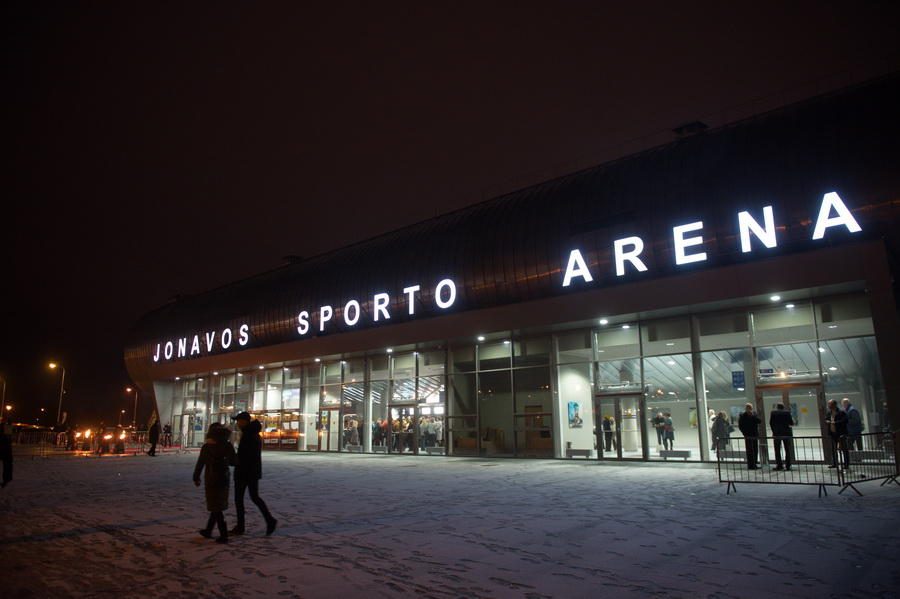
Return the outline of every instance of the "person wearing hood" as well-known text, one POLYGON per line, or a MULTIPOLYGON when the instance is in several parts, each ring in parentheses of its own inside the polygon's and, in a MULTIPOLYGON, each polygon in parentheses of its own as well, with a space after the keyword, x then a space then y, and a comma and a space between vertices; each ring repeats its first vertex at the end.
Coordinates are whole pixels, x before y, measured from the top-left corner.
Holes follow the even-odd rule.
POLYGON ((258 420, 252 420, 250 414, 246 411, 238 414, 233 418, 241 431, 241 435, 237 453, 237 463, 234 474, 235 482, 235 505, 237 517, 236 526, 231 530, 231 534, 236 535, 245 534, 245 517, 244 494, 249 491, 250 500, 260 509, 266 523, 266 536, 272 535, 278 522, 270 513, 265 502, 259 497, 258 490, 259 481, 262 477, 261 464, 261 455, 262 441, 260 435, 262 427, 258 420))
POLYGON ((223 513, 228 508, 229 482, 229 466, 235 463, 235 451, 229 440, 231 431, 219 423, 214 423, 209 426, 205 442, 201 449, 193 474, 193 479, 196 486, 201 486, 201 472, 204 476, 205 495, 207 508, 210 513, 206 527, 198 532, 206 538, 211 538, 214 524, 218 526, 220 536, 216 539, 216 543, 228 543, 228 532, 223 513))

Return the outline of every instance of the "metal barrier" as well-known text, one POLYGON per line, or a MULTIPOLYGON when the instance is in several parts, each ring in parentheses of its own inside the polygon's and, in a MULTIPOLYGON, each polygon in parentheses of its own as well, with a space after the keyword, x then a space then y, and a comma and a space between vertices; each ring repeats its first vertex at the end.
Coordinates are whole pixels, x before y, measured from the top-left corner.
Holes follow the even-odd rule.
POLYGON ((79 455, 83 456, 112 454, 123 455, 134 455, 144 452, 148 446, 146 431, 127 431, 116 433, 94 433, 86 438, 82 432, 74 440, 74 447, 70 447, 66 432, 32 431, 15 431, 11 436, 11 440, 18 456, 31 458, 70 455, 79 455))
POLYGON ((845 437, 836 443, 829 437, 776 437, 754 439, 741 437, 720 439, 717 454, 717 469, 720 483, 727 483, 726 494, 736 490, 736 483, 816 485, 820 496, 827 495, 827 486, 841 487, 839 494, 849 488, 862 495, 855 485, 861 482, 883 479, 882 486, 893 482, 900 485, 898 468, 894 452, 896 433, 864 433, 855 437, 845 437))

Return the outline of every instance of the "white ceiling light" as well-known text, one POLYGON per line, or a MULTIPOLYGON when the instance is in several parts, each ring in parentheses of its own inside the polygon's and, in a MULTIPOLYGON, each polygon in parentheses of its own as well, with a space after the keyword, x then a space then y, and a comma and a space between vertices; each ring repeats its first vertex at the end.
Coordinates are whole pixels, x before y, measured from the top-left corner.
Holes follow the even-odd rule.
POLYGON ((477 341, 481 342, 485 341, 485 337, 483 335, 479 335, 477 338, 477 341))
POLYGON ((781 300, 781 296, 779 295, 771 295, 769 299, 773 302, 777 302, 781 300))
POLYGON ((601 318, 598 322, 602 325, 607 325, 609 321, 605 318, 601 318))

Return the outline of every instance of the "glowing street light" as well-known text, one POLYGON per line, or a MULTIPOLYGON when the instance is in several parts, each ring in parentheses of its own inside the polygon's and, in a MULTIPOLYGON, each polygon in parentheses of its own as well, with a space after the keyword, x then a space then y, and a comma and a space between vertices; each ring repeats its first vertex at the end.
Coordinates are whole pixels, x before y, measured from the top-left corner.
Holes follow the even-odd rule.
POLYGON ((122 423, 122 418, 126 411, 127 410, 123 409, 120 411, 118 425, 120 428, 122 423))
POLYGON ((64 366, 62 366, 54 362, 50 362, 48 366, 51 370, 60 369, 62 373, 60 385, 59 400, 58 406, 57 423, 61 423, 61 408, 62 404, 63 396, 65 392, 64 388, 66 371, 64 366))
POLYGON ((136 431, 136 415, 138 400, 138 388, 126 387, 126 393, 134 392, 134 407, 132 425, 132 429, 136 431))

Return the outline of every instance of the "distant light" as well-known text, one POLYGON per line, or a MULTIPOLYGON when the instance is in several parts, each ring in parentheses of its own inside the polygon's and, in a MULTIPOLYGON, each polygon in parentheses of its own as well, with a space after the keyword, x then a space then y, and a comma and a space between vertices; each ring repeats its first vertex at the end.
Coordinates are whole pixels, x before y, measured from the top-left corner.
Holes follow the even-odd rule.
POLYGON ((674 365, 677 363, 673 360, 670 360, 666 363, 669 365, 674 365))
POLYGON ((132 388, 130 387, 126 387, 126 392, 129 392, 129 394, 132 390, 132 388))
POLYGON ((676 393, 671 391, 668 392, 669 395, 674 395, 672 396, 676 395, 676 393))
POLYGON ((791 309, 795 308, 795 304, 790 303, 785 306, 787 309, 791 309))
POLYGON ((737 390, 739 391, 743 391, 746 389, 743 387, 738 387, 737 390))
POLYGON ((831 324, 833 325, 828 325, 827 329, 828 328, 831 329, 835 329, 839 326, 835 324, 831 324))
POLYGON ((670 342, 666 343, 666 346, 670 346, 670 347, 675 345, 675 343, 673 342, 670 342))
POLYGON ((479 335, 477 338, 477 341, 481 342, 485 341, 485 337, 483 335, 479 335))
POLYGON ((344 365, 347 363, 345 360, 341 360, 341 364, 344 365))
POLYGON ((631 328, 630 325, 626 324, 624 325, 622 325, 622 329, 626 329, 626 330, 631 328))
POLYGON ((386 353, 393 353, 393 349, 391 348, 387 348, 386 351, 386 353))
POLYGON ((605 318, 601 318, 598 322, 602 325, 607 325, 609 321, 605 318))
POLYGON ((287 372, 291 369, 288 367, 283 367, 283 371, 287 372))
POLYGON ((177 375, 175 378, 176 381, 179 381, 180 379, 179 375, 178 377, 177 375))
POLYGON ((509 340, 505 340, 503 341, 504 345, 510 345, 511 341, 509 340))
POLYGON ((833 366, 832 366, 827 369, 830 371, 836 371, 838 370, 837 367, 833 366))
POLYGON ((54 369, 57 368, 58 365, 56 363, 52 362, 51 361, 48 365, 48 366, 50 369, 54 369))
POLYGON ((321 359, 317 357, 313 360, 317 363, 321 362, 321 359))
POLYGON ((243 375, 243 373, 237 373, 237 375, 238 377, 242 377, 243 375))
POLYGON ((264 370, 265 367, 263 365, 259 365, 261 366, 258 366, 259 371, 260 370, 264 370))
POLYGON ((201 382, 205 379, 201 378, 196 379, 200 382, 201 382))
POLYGON ((692 377, 690 376, 684 376, 685 380, 692 380, 692 377))
POLYGON ((773 302, 777 302, 781 300, 781 296, 779 295, 771 295, 769 299, 773 302))
POLYGON ((825 348, 821 347, 819 347, 818 350, 821 353, 825 353, 825 348))
POLYGON ((219 375, 219 372, 217 371, 213 371, 212 375, 217 376, 219 375))

